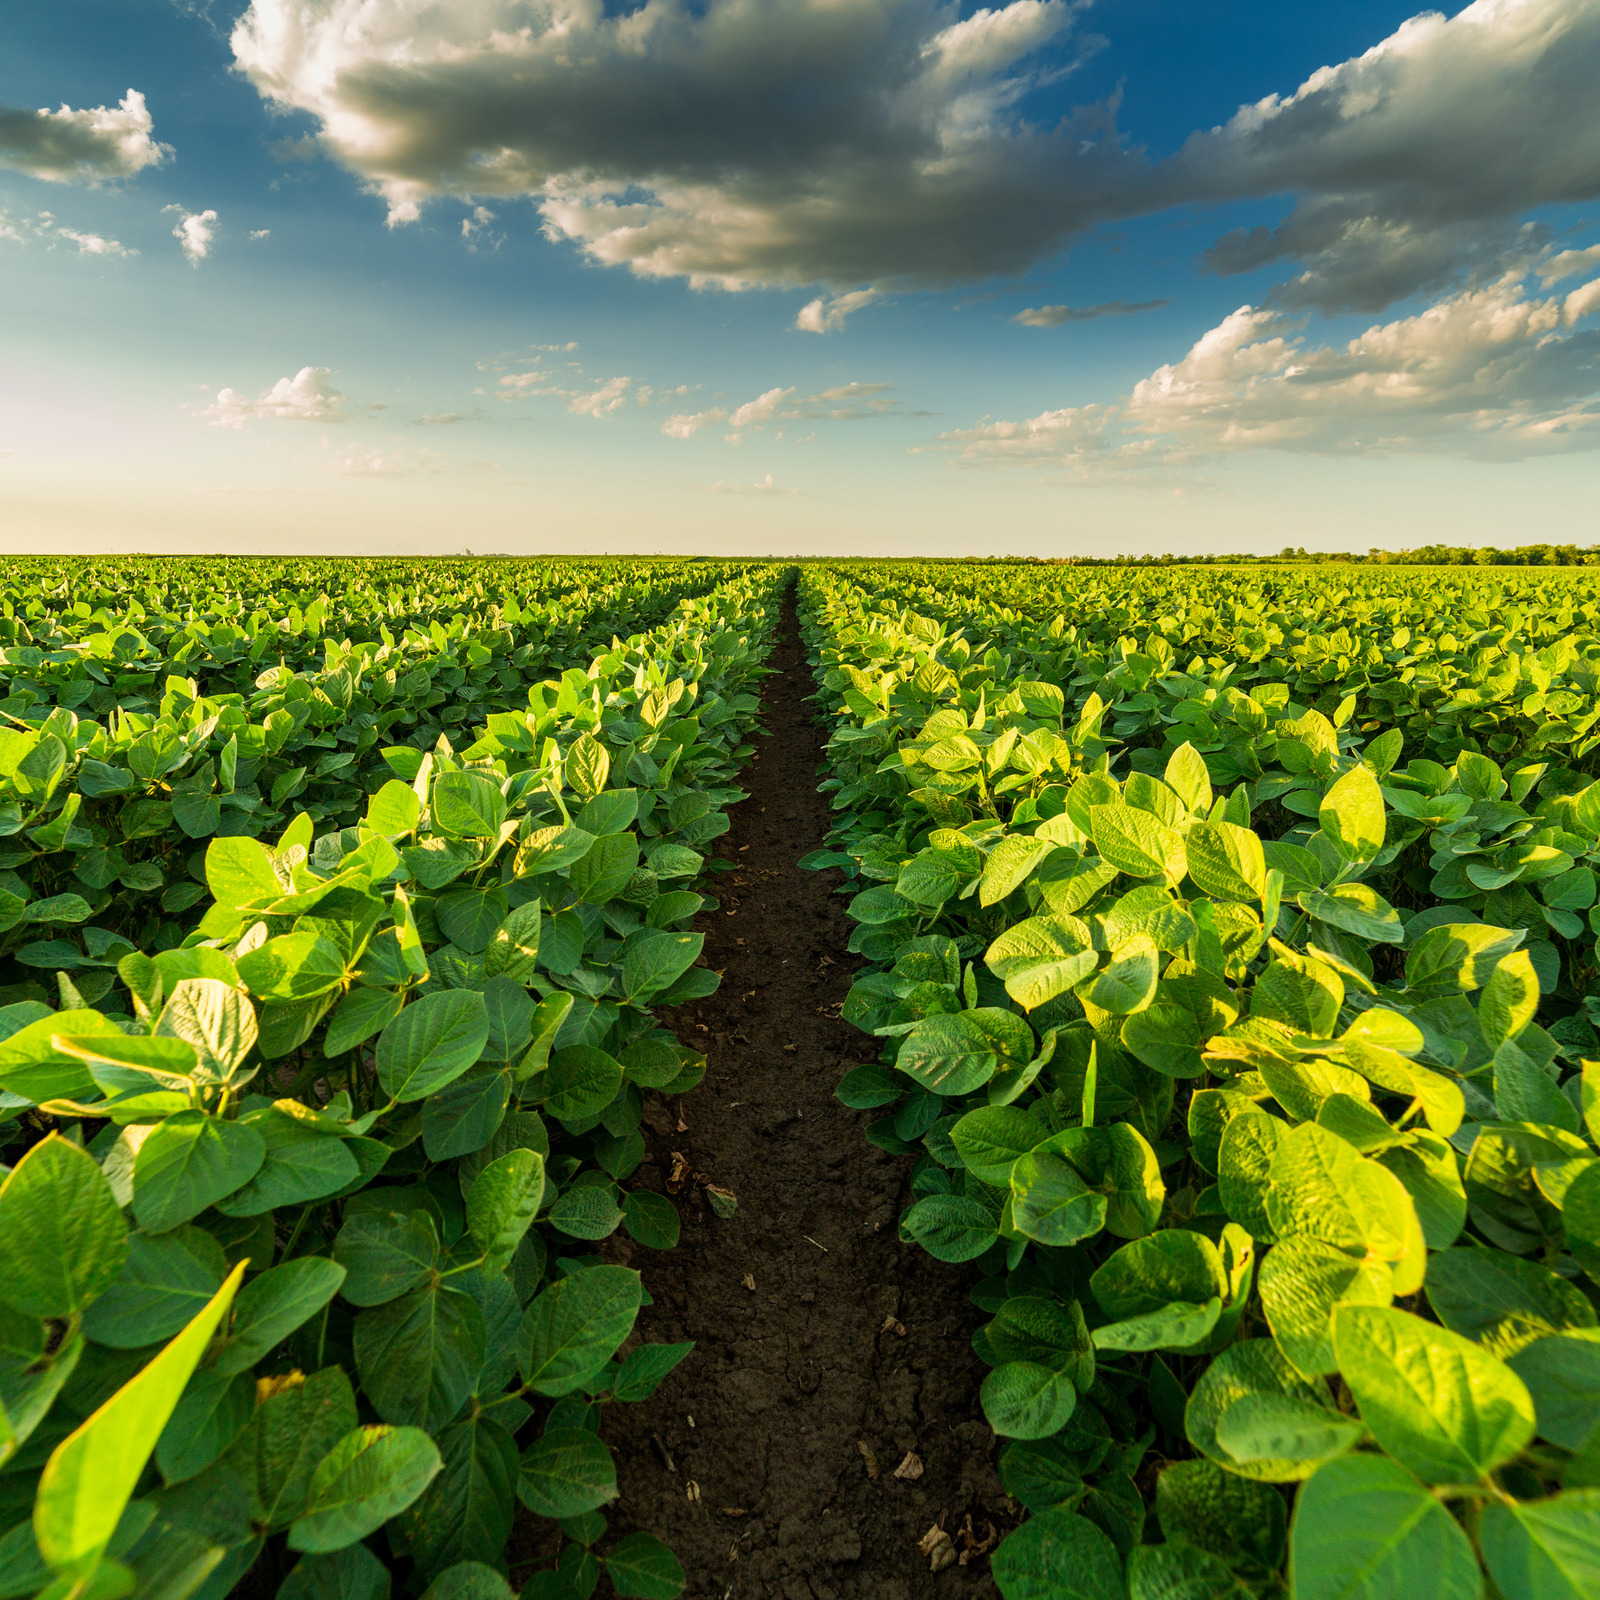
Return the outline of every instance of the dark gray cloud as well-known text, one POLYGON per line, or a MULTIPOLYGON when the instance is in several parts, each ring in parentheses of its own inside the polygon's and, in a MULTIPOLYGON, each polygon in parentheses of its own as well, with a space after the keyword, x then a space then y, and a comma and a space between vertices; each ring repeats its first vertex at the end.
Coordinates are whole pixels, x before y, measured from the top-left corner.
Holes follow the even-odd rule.
POLYGON ((1170 304, 1170 299, 1161 298, 1142 302, 1130 302, 1120 299, 1082 308, 1076 308, 1064 305, 1050 305, 1026 309, 1016 314, 1011 320, 1027 326, 1052 328, 1066 324, 1096 320, 1104 317, 1135 314, 1162 308, 1170 304))
POLYGON ((144 168, 160 164, 169 150, 152 139, 153 123, 142 93, 130 89, 117 107, 31 111, 0 106, 0 165, 47 181, 92 183, 133 177, 144 168))
POLYGON ((232 34, 238 65, 266 98, 318 119, 317 144, 388 201, 391 225, 413 220, 432 198, 531 197, 551 238, 572 241, 597 262, 724 287, 824 285, 835 293, 804 308, 798 325, 821 333, 840 326, 855 296, 897 285, 945 286, 1024 271, 1101 224, 1179 205, 1287 196, 1293 208, 1280 227, 1226 235, 1201 259, 1223 273, 1294 263, 1271 303, 1285 309, 1374 311, 1414 293, 1478 287, 1525 263, 1541 240, 1517 225, 1533 207, 1600 197, 1600 0, 1477 0, 1453 17, 1418 15, 1363 55, 1319 70, 1290 95, 1270 94, 1154 165, 1116 131, 1116 97, 1046 129, 1024 118, 1021 99, 1095 46, 1078 28, 1080 0, 1018 0, 963 16, 953 0, 651 0, 620 14, 593 0, 392 0, 254 0, 232 34))

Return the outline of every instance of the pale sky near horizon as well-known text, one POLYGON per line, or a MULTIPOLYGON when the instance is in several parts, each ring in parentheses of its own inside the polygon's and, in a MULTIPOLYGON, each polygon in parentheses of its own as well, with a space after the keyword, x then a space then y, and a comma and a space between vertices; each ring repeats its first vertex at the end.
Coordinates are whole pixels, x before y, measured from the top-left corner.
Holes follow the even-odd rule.
POLYGON ((1600 0, 1486 0, 1441 14, 1370 0, 1323 8, 1169 1, 675 0, 70 0, 7 13, 0 30, 0 551, 681 552, 764 554, 1054 554, 1596 541, 1600 421, 1600 0))

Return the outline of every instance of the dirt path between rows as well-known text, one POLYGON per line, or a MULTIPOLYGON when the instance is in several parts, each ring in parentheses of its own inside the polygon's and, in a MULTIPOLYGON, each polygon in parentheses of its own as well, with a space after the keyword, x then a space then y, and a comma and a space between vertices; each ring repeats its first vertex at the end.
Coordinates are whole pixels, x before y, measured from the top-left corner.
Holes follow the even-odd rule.
POLYGON ((940 1521, 960 1551, 967 1517, 978 1540, 1011 1526, 994 1466, 995 1446, 976 1401, 983 1370, 968 1342, 982 1315, 969 1304, 970 1270, 943 1266, 895 1237, 912 1162, 880 1152, 863 1138, 864 1115, 842 1107, 832 1090, 845 1069, 874 1055, 868 1040, 836 1016, 853 968, 839 874, 799 871, 797 859, 821 844, 830 813, 816 787, 823 750, 791 593, 764 692, 765 738, 743 780, 749 791, 717 853, 738 866, 715 880, 721 906, 700 918, 709 964, 724 974, 719 993, 671 1014, 670 1027, 708 1052, 709 1074, 697 1092, 670 1102, 655 1097, 645 1123, 651 1152, 636 1181, 666 1190, 678 1153, 692 1172, 738 1195, 737 1213, 718 1220, 697 1184, 677 1194, 684 1229, 679 1247, 663 1254, 627 1246, 655 1301, 638 1324, 649 1341, 695 1340, 696 1350, 648 1403, 613 1408, 604 1431, 619 1460, 621 1500, 609 1513, 614 1532, 644 1528, 666 1539, 685 1565, 689 1600, 991 1600, 997 1593, 982 1554, 933 1574, 917 1543, 940 1521))

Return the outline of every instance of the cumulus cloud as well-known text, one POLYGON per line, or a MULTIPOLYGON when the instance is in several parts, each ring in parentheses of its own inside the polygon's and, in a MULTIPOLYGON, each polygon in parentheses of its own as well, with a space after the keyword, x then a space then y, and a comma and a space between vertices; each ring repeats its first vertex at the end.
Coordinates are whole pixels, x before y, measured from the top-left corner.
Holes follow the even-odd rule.
POLYGON ((668 417, 662 425, 661 432, 670 438, 687 439, 705 427, 726 420, 728 416, 727 410, 718 406, 694 413, 676 413, 668 417))
POLYGON ((1012 0, 962 16, 952 0, 652 0, 620 9, 595 0, 254 0, 231 35, 237 64, 269 101, 317 119, 316 148, 344 163, 387 201, 392 226, 416 219, 431 198, 532 197, 550 238, 572 242, 595 261, 701 285, 827 287, 798 313, 797 328, 828 333, 887 287, 948 285, 1027 269, 1099 224, 1189 203, 1289 196, 1293 209, 1278 226, 1230 233, 1202 257, 1209 269, 1230 274, 1288 263, 1288 278, 1268 300, 1279 309, 1376 312, 1412 294, 1484 288, 1543 248, 1544 234, 1521 223, 1534 207, 1600 197, 1600 0, 1476 0, 1455 15, 1421 14, 1361 56, 1320 68, 1295 90, 1270 94, 1153 164, 1116 130, 1116 96, 1048 127, 1027 120, 1025 95, 1073 66, 1096 43, 1078 29, 1079 0, 1012 0))
POLYGON ((533 196, 550 236, 573 241, 595 261, 725 287, 827 283, 845 288, 886 278, 937 284, 1021 269, 1119 205, 1144 163, 1120 147, 1109 107, 1093 107, 1047 129, 1028 124, 1018 109, 1019 98, 1093 45, 1076 37, 1073 0, 1018 0, 962 18, 949 0, 765 0, 653 0, 621 10, 593 0, 393 0, 379 8, 359 0, 253 0, 231 37, 238 66, 271 102, 318 118, 321 148, 357 173, 388 202, 391 225, 414 220, 431 197, 533 196))
POLYGON ((724 436, 727 443, 738 445, 747 433, 765 431, 774 423, 808 419, 835 421, 854 421, 898 411, 899 401, 889 397, 893 384, 850 382, 796 400, 794 387, 775 387, 729 412, 725 407, 712 407, 698 412, 673 414, 663 423, 661 432, 672 438, 687 439, 713 423, 727 422, 731 431, 724 436))
POLYGON ((1600 279, 1542 298, 1527 291, 1523 277, 1511 274, 1485 287, 1450 295, 1419 314, 1371 326, 1343 344, 1311 344, 1298 321, 1274 307, 1242 306, 1199 339, 1184 357, 1138 383, 1125 403, 1050 410, 1023 422, 991 421, 940 435, 937 445, 968 465, 1054 466, 1087 478, 1189 464, 1200 458, 1261 449, 1340 455, 1436 453, 1506 460, 1600 448, 1600 331, 1577 326, 1600 310, 1600 279))
POLYGON ((242 428, 252 419, 271 419, 308 422, 335 423, 345 421, 348 397, 334 388, 330 382, 331 368, 305 366, 292 378, 280 378, 272 387, 253 399, 227 386, 218 392, 212 405, 199 412, 199 416, 215 426, 242 428))
POLYGON ((613 414, 625 404, 631 379, 626 376, 610 378, 591 392, 571 394, 568 400, 568 410, 574 414, 591 416, 597 419, 613 414))
POLYGON ((1095 320, 1109 316, 1136 314, 1165 307, 1171 303, 1169 299, 1161 298, 1152 300, 1132 303, 1120 299, 1082 308, 1075 308, 1064 305, 1052 305, 1024 309, 1010 320, 1028 326, 1052 328, 1065 324, 1095 320))
POLYGON ((1314 72, 1293 94, 1246 105, 1225 125, 1193 136, 1162 173, 1162 187, 1175 199, 1222 199, 1290 193, 1303 197, 1280 227, 1228 234, 1204 259, 1218 272, 1248 271, 1277 260, 1301 260, 1306 268, 1273 297, 1278 305, 1327 311, 1376 311, 1408 295, 1463 280, 1480 284, 1524 260, 1542 238, 1514 226, 1513 219, 1535 206, 1600 197, 1600 118, 1593 112, 1600 71, 1600 0, 1476 0, 1452 18, 1433 12, 1414 17, 1363 56, 1314 72))
POLYGON ((878 297, 879 291, 872 287, 831 298, 817 298, 805 305, 796 316, 795 326, 797 330, 823 334, 842 330, 849 315, 878 297))
POLYGON ((74 245, 79 255, 126 257, 138 255, 138 251, 123 245, 118 241, 98 234, 83 232, 61 225, 51 212, 43 211, 31 216, 24 216, 13 220, 6 212, 0 212, 0 238, 22 243, 37 240, 52 248, 62 242, 74 245))
POLYGON ((93 183, 134 177, 145 168, 161 164, 171 149, 152 140, 153 122, 143 94, 130 88, 117 107, 73 110, 64 103, 57 112, 42 108, 36 112, 0 106, 0 164, 46 181, 93 183))
POLYGON ((208 254, 216 233, 217 213, 213 208, 199 213, 191 213, 179 205, 167 205, 163 211, 176 213, 179 219, 171 233, 179 240, 183 254, 192 266, 197 266, 208 254))
POLYGON ((728 483, 720 480, 709 486, 708 492, 718 494, 795 496, 802 492, 797 488, 783 488, 776 485, 772 473, 767 473, 764 479, 753 484, 728 483))

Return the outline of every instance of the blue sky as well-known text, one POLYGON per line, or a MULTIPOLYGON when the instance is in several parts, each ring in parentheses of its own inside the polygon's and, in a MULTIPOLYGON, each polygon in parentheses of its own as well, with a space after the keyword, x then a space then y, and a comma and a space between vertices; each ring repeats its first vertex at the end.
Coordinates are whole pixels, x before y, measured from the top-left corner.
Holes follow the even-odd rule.
POLYGON ((573 0, 126 1, 11 10, 0 68, 0 540, 13 549, 742 551, 764 553, 1043 553, 1592 540, 1600 357, 1600 0, 1497 0, 1441 15, 1370 2, 1337 8, 1027 0, 985 8, 909 0, 722 0, 624 7, 573 0))

